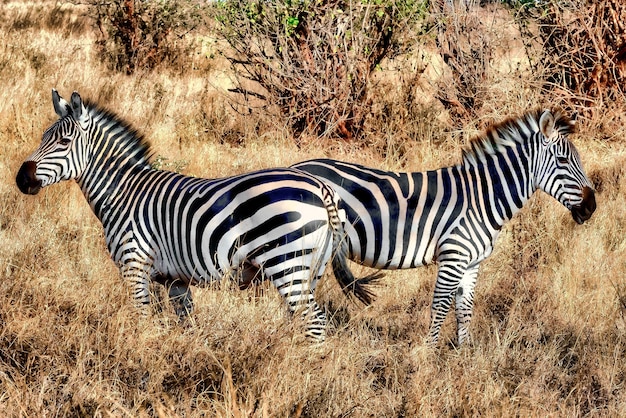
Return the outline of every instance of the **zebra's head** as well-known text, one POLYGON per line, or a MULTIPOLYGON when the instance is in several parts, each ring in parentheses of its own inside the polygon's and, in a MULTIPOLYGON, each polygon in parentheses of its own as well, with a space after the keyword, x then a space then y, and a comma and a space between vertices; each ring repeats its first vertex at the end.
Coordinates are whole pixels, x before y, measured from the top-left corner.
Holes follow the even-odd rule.
POLYGON ((55 111, 60 118, 44 132, 42 140, 39 146, 23 163, 16 176, 16 182, 20 191, 25 194, 37 194, 41 188, 58 182, 77 178, 83 172, 87 159, 87 152, 84 146, 89 118, 88 111, 77 92, 73 93, 69 103, 60 96, 57 91, 52 89, 52 99, 55 111))
POLYGON ((534 174, 536 187, 551 195, 569 209, 573 218, 578 224, 582 224, 591 217, 596 208, 595 194, 593 185, 584 172, 578 152, 568 138, 568 134, 574 130, 575 119, 570 119, 558 113, 553 114, 548 110, 544 110, 538 121, 539 130, 538 135, 538 155, 536 156, 534 174))

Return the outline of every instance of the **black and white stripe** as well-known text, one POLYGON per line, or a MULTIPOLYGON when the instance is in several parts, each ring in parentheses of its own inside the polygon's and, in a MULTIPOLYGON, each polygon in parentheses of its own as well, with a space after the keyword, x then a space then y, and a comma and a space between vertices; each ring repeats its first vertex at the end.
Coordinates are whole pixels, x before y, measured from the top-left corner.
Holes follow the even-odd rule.
POLYGON ((438 272, 431 313, 430 342, 437 342, 441 326, 454 298, 456 302, 458 343, 466 339, 473 306, 474 289, 480 262, 490 255, 494 243, 503 224, 519 211, 535 190, 540 189, 554 197, 570 210, 575 221, 580 224, 589 219, 596 207, 593 187, 583 170, 577 150, 567 138, 575 123, 560 113, 546 110, 530 112, 518 118, 510 119, 494 126, 472 141, 469 148, 464 151, 462 164, 431 171, 410 173, 389 172, 329 159, 310 160, 292 166, 316 176, 331 185, 340 196, 340 207, 346 211, 350 257, 361 264, 380 269, 405 269, 438 262, 438 272))
POLYGON ((245 284, 260 278, 269 278, 286 301, 291 312, 301 309, 308 320, 307 335, 318 340, 324 340, 326 318, 313 297, 316 284, 331 257, 337 278, 345 291, 368 303, 370 296, 362 282, 354 279, 346 264, 347 246, 335 192, 313 176, 294 169, 271 169, 214 180, 195 178, 151 168, 149 145, 135 131, 113 114, 83 101, 75 91, 69 104, 53 90, 53 105, 60 119, 45 131, 41 144, 24 162, 17 175, 16 182, 22 193, 36 194, 41 188, 63 180, 75 179, 95 214, 103 224, 107 246, 123 277, 133 283, 135 301, 141 306, 149 303, 149 280, 156 280, 169 287, 171 299, 182 317, 193 307, 189 284, 199 285, 231 275, 245 284))

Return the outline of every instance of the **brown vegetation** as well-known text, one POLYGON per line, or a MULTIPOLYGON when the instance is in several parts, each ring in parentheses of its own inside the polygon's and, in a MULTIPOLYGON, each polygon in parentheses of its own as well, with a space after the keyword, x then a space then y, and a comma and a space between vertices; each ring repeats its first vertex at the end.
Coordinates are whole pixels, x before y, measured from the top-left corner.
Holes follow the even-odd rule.
POLYGON ((550 70, 545 76, 545 87, 548 91, 559 90, 563 93, 569 91, 572 95, 567 99, 583 108, 601 108, 608 102, 618 101, 623 102, 625 93, 624 86, 626 79, 626 4, 617 0, 603 0, 589 3, 579 0, 575 4, 580 7, 572 9, 555 2, 538 18, 540 35, 544 43, 544 53, 541 58, 549 65, 550 70))
MULTIPOLYGON (((287 165, 312 157, 328 156, 390 169, 422 170, 459 162, 462 143, 487 124, 538 106, 549 106, 557 99, 537 90, 535 80, 522 68, 486 67, 488 84, 481 87, 481 110, 467 120, 463 131, 451 130, 452 116, 431 96, 444 67, 436 55, 419 52, 403 61, 384 62, 372 95, 372 116, 366 125, 368 148, 328 140, 297 148, 287 133, 261 116, 232 113, 220 82, 224 66, 213 55, 214 44, 205 43, 202 51, 190 57, 189 70, 123 74, 112 71, 95 56, 96 32, 73 6, 44 1, 2 3, 1 10, 0 80, 3 86, 0 103, 0 407, 0 415, 11 417, 52 416, 389 417, 407 416, 626 416, 626 159, 626 135, 623 124, 613 123, 626 109, 618 104, 581 119, 580 132, 573 137, 588 173, 597 186, 598 209, 589 223, 578 227, 560 204, 540 192, 502 232, 492 257, 484 262, 478 281, 472 343, 457 350, 444 342, 455 337, 451 319, 442 332, 443 344, 435 349, 425 346, 435 267, 388 273, 373 305, 365 310, 348 302, 330 276, 322 281, 319 295, 331 318, 330 338, 319 347, 305 343, 298 322, 290 321, 276 291, 269 287, 258 296, 253 290, 240 291, 228 283, 213 289, 195 289, 197 310, 188 324, 178 325, 169 306, 154 305, 154 314, 140 318, 105 248, 102 230, 75 184, 54 184, 35 197, 20 195, 13 179, 22 161, 38 144, 44 129, 55 119, 49 94, 53 86, 66 96, 74 90, 115 110, 146 135, 166 163, 197 176, 218 177, 266 167, 287 165)), ((515 27, 505 20, 501 27, 515 27)))

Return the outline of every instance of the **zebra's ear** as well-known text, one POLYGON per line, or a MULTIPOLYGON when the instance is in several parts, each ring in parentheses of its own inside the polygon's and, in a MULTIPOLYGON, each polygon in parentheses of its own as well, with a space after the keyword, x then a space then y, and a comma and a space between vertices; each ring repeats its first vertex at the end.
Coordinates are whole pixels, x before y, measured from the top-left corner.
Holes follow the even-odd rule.
POLYGON ((52 89, 52 99, 55 112, 61 118, 62 118, 68 115, 70 110, 70 106, 66 100, 61 97, 56 89, 52 89))
POLYGON ((83 103, 81 98, 79 94, 74 90, 71 97, 71 104, 72 112, 74 119, 83 125, 87 118, 87 110, 83 103))
POLYGON ((546 139, 550 139, 556 130, 554 117, 549 110, 544 110, 540 118, 539 123, 539 127, 541 132, 546 139))

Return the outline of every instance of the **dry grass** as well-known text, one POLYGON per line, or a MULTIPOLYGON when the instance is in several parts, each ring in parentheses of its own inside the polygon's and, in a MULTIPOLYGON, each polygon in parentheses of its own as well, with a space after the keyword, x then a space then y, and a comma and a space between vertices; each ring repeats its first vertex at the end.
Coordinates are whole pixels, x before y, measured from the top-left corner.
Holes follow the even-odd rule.
MULTIPOLYGON (((178 325, 168 307, 142 319, 133 310, 129 295, 105 249, 102 230, 74 183, 54 185, 35 197, 20 195, 13 178, 24 157, 36 147, 43 131, 54 118, 49 91, 54 86, 66 97, 73 89, 116 110, 150 138, 156 150, 172 162, 187 161, 186 174, 215 177, 327 155, 383 167, 419 170, 454 163, 460 156, 460 146, 472 132, 444 134, 445 118, 439 109, 402 111, 391 109, 367 151, 336 143, 313 143, 298 151, 282 128, 262 119, 232 113, 221 90, 208 83, 220 74, 190 71, 183 77, 162 72, 129 76, 110 73, 92 54, 93 33, 72 11, 55 15, 64 17, 58 27, 47 25, 54 2, 5 2, 1 7, 0 96, 0 292, 0 415, 16 417, 47 416, 335 416, 626 416, 626 350, 626 149, 623 130, 610 133, 589 130, 599 121, 583 120, 581 134, 574 137, 587 169, 598 187, 598 210, 589 223, 577 227, 565 209, 541 193, 504 229, 492 257, 484 263, 478 282, 472 344, 456 350, 444 342, 455 337, 451 319, 443 329, 444 343, 437 350, 425 346, 435 267, 388 273, 372 307, 363 309, 347 303, 330 275, 322 282, 319 297, 331 315, 331 337, 322 346, 311 346, 303 341, 298 322, 290 321, 276 292, 269 288, 259 296, 224 285, 217 289, 196 289, 197 309, 190 324, 178 325)), ((510 87, 485 105, 489 112, 475 126, 525 110, 529 106, 550 104, 522 82, 501 83, 510 87)))

